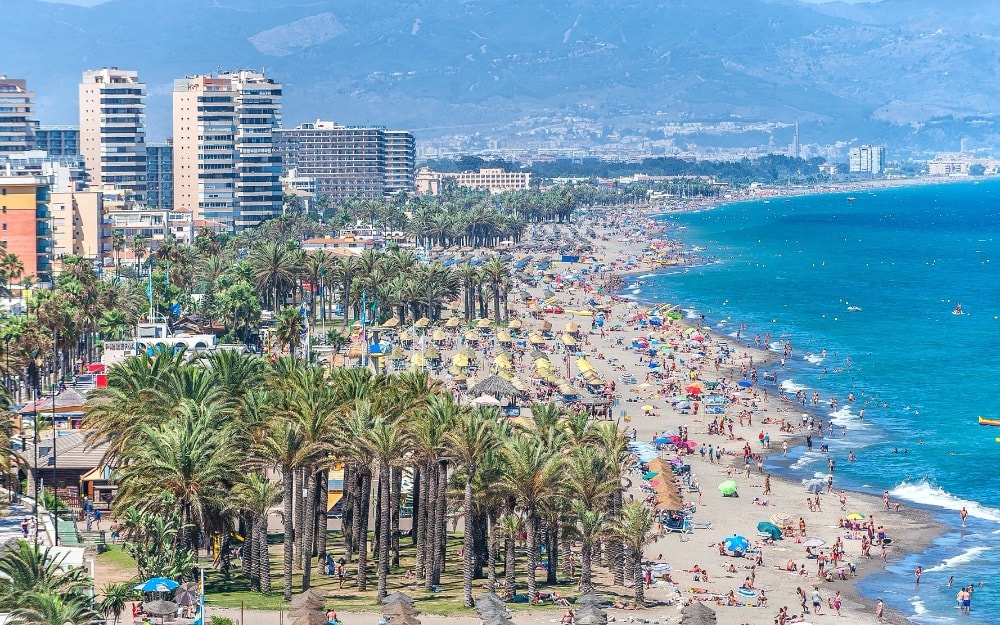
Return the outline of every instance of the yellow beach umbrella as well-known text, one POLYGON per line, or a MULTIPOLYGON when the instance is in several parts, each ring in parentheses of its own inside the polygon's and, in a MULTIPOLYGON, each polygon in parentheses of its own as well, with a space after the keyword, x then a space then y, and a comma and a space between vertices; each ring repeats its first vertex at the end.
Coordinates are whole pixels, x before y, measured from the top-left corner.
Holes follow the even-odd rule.
POLYGON ((445 324, 445 327, 450 329, 458 327, 461 323, 460 318, 456 317, 450 317, 445 324))
POLYGON ((414 323, 414 327, 419 328, 423 328, 427 327, 430 323, 430 319, 426 317, 422 317, 414 323))
POLYGON ((563 344, 569 346, 574 346, 578 344, 575 338, 569 334, 563 334, 561 338, 563 344))

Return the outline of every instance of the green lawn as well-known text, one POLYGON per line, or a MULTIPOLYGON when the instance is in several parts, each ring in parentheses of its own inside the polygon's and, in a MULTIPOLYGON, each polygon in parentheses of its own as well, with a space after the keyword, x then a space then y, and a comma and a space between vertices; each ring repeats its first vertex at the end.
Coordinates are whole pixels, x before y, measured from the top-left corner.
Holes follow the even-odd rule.
MULTIPOLYGON (((472 614, 473 610, 462 605, 462 573, 461 562, 455 554, 462 546, 461 535, 450 535, 448 545, 446 566, 438 593, 425 591, 422 584, 404 578, 405 571, 415 563, 415 549, 407 536, 401 542, 401 567, 389 573, 388 592, 401 591, 413 598, 422 613, 442 615, 472 614)), ((282 549, 280 544, 272 544, 270 549, 272 594, 263 595, 249 591, 245 579, 239 574, 239 567, 235 567, 230 580, 226 581, 218 571, 206 570, 206 602, 208 606, 268 610, 288 609, 287 603, 282 600, 282 549)), ((375 598, 377 581, 374 554, 369 558, 368 589, 362 593, 357 590, 354 574, 357 566, 348 566, 351 576, 343 590, 338 587, 338 580, 313 573, 311 586, 328 591, 331 604, 337 609, 360 611, 376 611, 379 605, 375 598)), ((567 579, 554 586, 544 585, 545 571, 538 571, 539 592, 557 590, 564 596, 572 597, 576 595, 575 586, 567 579)), ((338 532, 331 532, 329 544, 335 557, 339 557, 343 544, 338 532)), ((518 560, 518 591, 525 592, 524 563, 518 560)), ((297 571, 293 577, 293 594, 301 592, 301 572, 297 571)), ((474 595, 482 594, 485 579, 474 580, 474 595)), ((514 610, 528 608, 526 604, 511 605, 514 610)), ((559 609, 552 606, 553 613, 559 609)), ((502 568, 497 574, 502 577, 502 568)))
POLYGON ((108 550, 96 556, 98 562, 106 566, 130 570, 133 575, 136 573, 136 565, 135 560, 124 551, 120 545, 110 545, 108 550))

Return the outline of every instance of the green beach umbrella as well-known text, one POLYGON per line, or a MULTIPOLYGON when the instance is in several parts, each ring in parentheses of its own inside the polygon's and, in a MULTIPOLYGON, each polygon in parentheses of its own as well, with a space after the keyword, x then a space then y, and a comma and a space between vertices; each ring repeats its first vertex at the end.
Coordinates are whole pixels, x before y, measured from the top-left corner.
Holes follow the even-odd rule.
POLYGON ((727 480, 719 484, 718 488, 720 492, 723 496, 730 496, 734 494, 738 489, 738 484, 733 480, 727 480))
POLYGON ((650 480, 659 475, 659 472, 651 471, 649 471, 643 475, 643 479, 646 480, 650 480))
POLYGON ((782 537, 782 530, 769 521, 762 521, 757 524, 757 531, 762 534, 768 534, 774 541, 782 537))

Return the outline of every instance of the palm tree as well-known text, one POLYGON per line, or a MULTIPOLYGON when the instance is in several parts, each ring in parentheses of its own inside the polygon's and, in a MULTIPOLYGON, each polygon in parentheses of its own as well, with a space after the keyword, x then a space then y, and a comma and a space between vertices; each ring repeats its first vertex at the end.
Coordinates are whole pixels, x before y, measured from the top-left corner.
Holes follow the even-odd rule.
POLYGON ((355 276, 357 272, 358 262, 355 257, 344 257, 334 264, 331 274, 331 279, 339 283, 339 287, 341 299, 341 306, 345 328, 349 324, 350 314, 351 294, 355 276))
POLYGON ((132 240, 132 245, 133 253, 136 259, 136 277, 140 278, 140 269, 142 264, 142 260, 148 250, 148 244, 145 238, 141 235, 135 235, 132 240))
MULTIPOLYGON (((377 597, 380 601, 387 593, 387 580, 389 569, 389 553, 391 544, 390 525, 390 503, 391 499, 390 484, 390 467, 401 465, 410 448, 410 442, 407 432, 395 423, 386 415, 379 415, 373 419, 367 437, 360 442, 367 447, 378 468, 379 490, 378 498, 379 510, 379 526, 377 588, 377 597)), ((372 412, 373 404, 369 401, 361 403, 355 410, 372 412)))
POLYGON ((305 326, 303 321, 303 317, 299 310, 293 307, 287 307, 279 314, 274 330, 274 334, 278 342, 280 348, 288 348, 290 356, 294 358, 298 347, 302 342, 302 336, 305 331, 305 326))
POLYGON ((67 595, 34 591, 28 593, 23 599, 23 605, 14 609, 11 614, 12 618, 11 622, 21 625, 90 625, 97 614, 89 607, 89 599, 81 594, 71 594, 67 595))
POLYGON ((98 604, 98 610, 104 615, 105 619, 113 618, 114 625, 117 625, 120 615, 125 609, 130 599, 134 596, 135 592, 132 584, 126 583, 109 583, 101 590, 102 598, 98 604))
POLYGON ((499 517, 497 524, 497 531, 502 534, 505 546, 504 567, 505 574, 504 587, 504 600, 513 601, 515 596, 516 578, 516 539, 523 526, 521 518, 512 512, 499 517))
POLYGON ((645 605, 644 598, 644 583, 642 569, 643 549, 656 540, 656 535, 652 531, 654 520, 653 512, 639 501, 633 501, 626 504, 623 508, 621 518, 612 524, 611 530, 624 544, 627 552, 626 556, 627 560, 626 568, 631 574, 635 590, 634 598, 636 606, 640 608, 645 605))
POLYGON ((24 604, 26 594, 33 592, 58 596, 70 596, 83 591, 89 586, 90 581, 79 568, 74 568, 64 573, 60 573, 61 558, 52 553, 50 547, 44 547, 21 540, 16 540, 13 549, 5 552, 0 558, 0 608, 10 610, 24 604))
POLYGON ((284 599, 290 602, 292 594, 292 581, 294 550, 294 529, 293 502, 295 486, 294 473, 308 461, 311 450, 306 448, 300 425, 285 418, 276 418, 269 421, 261 437, 252 448, 252 454, 261 464, 279 469, 282 477, 283 510, 282 517, 284 526, 283 551, 284 599))
POLYGON ((473 511, 473 483, 476 477, 480 463, 486 455, 498 447, 500 443, 494 424, 499 416, 496 410, 480 409, 481 410, 459 412, 446 435, 446 439, 452 448, 452 456, 466 469, 463 507, 464 517, 463 560, 463 579, 464 605, 470 607, 474 606, 472 589, 474 562, 473 511))
POLYGON ((251 247, 246 261, 251 269, 255 286, 264 296, 265 303, 273 310, 277 310, 280 304, 284 302, 284 297, 294 286, 301 269, 302 254, 300 250, 290 247, 287 243, 279 241, 261 241, 251 247))
POLYGON ((552 494, 562 470, 562 462, 556 451, 550 448, 534 437, 528 436, 513 437, 504 449, 505 456, 508 462, 508 471, 501 483, 503 488, 517 498, 517 502, 524 515, 528 541, 527 581, 529 601, 533 602, 537 587, 535 572, 538 556, 539 505, 552 494))
POLYGON ((572 502, 572 507, 576 517, 576 530, 581 542, 581 575, 578 588, 582 595, 593 590, 592 576, 593 546, 606 529, 606 517, 602 512, 588 508, 585 504, 577 500, 572 502))
POLYGON ((249 557, 251 561, 250 586, 252 590, 257 590, 264 594, 271 593, 270 566, 268 547, 267 520, 272 507, 282 500, 282 486, 268 480, 266 476, 259 473, 251 473, 245 480, 234 487, 233 494, 241 508, 247 512, 249 519, 247 536, 244 545, 244 559, 249 557))
POLYGON ((499 325, 501 321, 501 311, 500 307, 501 293, 501 286, 510 275, 510 269, 507 264, 500 260, 499 256, 495 256, 483 265, 482 270, 483 279, 488 283, 492 296, 493 302, 494 320, 495 324, 499 325))
POLYGON ((137 436, 125 449, 119 469, 119 489, 114 511, 120 514, 132 506, 142 510, 155 510, 159 506, 177 507, 182 525, 179 543, 191 545, 193 536, 192 527, 206 528, 215 523, 221 511, 226 509, 230 488, 239 480, 241 452, 229 441, 230 428, 223 425, 226 413, 212 404, 200 404, 185 398, 177 409, 177 418, 157 426, 141 425, 137 436), (150 498, 151 493, 168 492, 177 503, 150 498))

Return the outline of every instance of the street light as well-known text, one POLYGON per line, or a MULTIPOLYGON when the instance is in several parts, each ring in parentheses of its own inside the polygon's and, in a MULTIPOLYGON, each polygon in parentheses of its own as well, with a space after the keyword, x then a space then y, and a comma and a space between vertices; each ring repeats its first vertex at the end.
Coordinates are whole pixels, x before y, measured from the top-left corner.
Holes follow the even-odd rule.
POLYGON ((59 544, 59 502, 57 494, 57 466, 56 443, 57 436, 56 413, 56 395, 58 388, 58 370, 59 364, 57 356, 57 352, 58 334, 56 328, 53 328, 53 375, 52 398, 52 456, 53 460, 52 479, 53 504, 55 509, 53 515, 53 520, 55 528, 55 543, 59 544))

